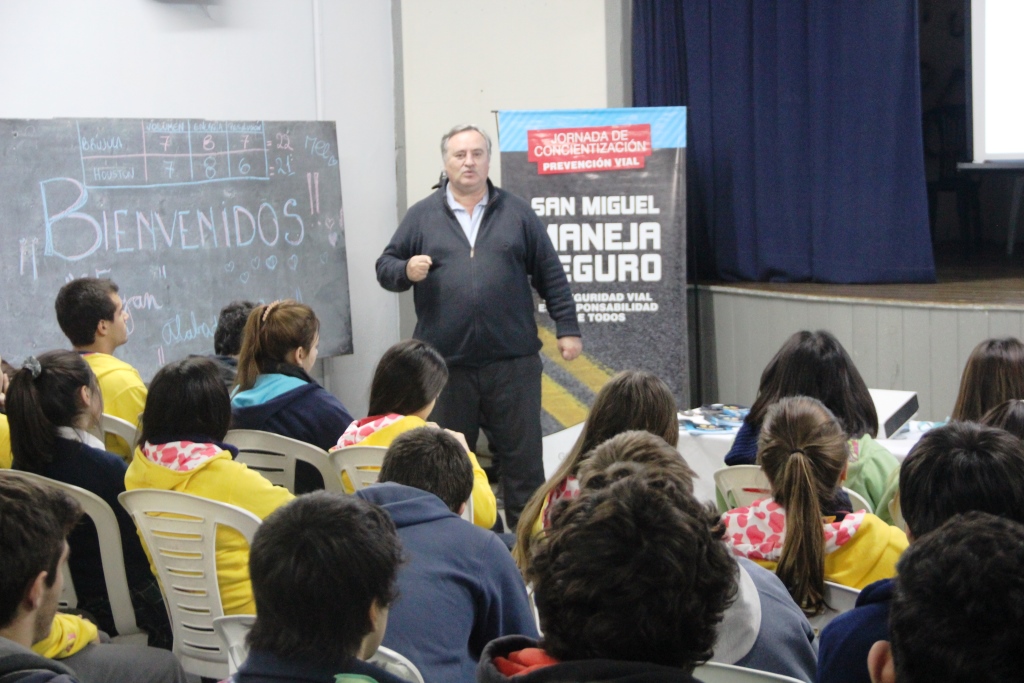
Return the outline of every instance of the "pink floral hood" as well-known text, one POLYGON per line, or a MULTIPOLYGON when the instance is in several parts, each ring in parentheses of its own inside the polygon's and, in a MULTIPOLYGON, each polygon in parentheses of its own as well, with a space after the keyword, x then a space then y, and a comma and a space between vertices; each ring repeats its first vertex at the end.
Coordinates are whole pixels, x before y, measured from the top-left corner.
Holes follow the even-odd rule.
MULTIPOLYGON (((726 525, 726 540, 736 555, 754 560, 778 562, 781 556, 786 530, 785 510, 770 497, 753 503, 749 506, 728 511, 723 516, 723 521, 726 525)), ((845 515, 842 521, 823 521, 823 528, 826 555, 835 551, 850 541, 860 528, 867 513, 862 511, 845 515)))
POLYGON ((337 445, 329 449, 332 451, 357 444, 376 432, 406 417, 399 414, 391 413, 383 416, 373 416, 353 421, 339 439, 337 445))

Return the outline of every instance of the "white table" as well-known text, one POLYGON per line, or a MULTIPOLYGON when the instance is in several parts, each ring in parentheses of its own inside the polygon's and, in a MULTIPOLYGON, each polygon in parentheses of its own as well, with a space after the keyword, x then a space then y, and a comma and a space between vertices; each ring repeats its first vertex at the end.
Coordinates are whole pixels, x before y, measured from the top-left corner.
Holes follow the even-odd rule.
MULTIPOLYGON (((696 435, 681 429, 677 449, 698 477, 694 482, 694 492, 698 498, 715 502, 714 472, 725 466, 724 460, 735 438, 735 433, 712 433, 696 435)), ((582 430, 582 423, 545 437, 543 441, 545 476, 550 478, 569 452, 582 430)), ((878 440, 901 462, 931 424, 926 422, 911 421, 909 431, 901 432, 891 439, 878 440)))

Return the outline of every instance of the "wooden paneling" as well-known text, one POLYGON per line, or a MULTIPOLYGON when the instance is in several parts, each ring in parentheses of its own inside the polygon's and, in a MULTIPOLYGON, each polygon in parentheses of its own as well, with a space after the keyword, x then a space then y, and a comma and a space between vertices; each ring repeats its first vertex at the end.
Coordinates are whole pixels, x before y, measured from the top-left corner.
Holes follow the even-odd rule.
POLYGON ((700 394, 704 401, 728 401, 748 404, 754 399, 762 369, 789 335, 801 329, 825 329, 834 333, 851 354, 867 384, 872 387, 918 391, 920 406, 919 419, 942 420, 952 411, 964 363, 979 341, 994 336, 1024 337, 1024 309, 1021 279, 1006 279, 979 290, 977 283, 951 283, 922 286, 830 286, 797 284, 715 285, 698 287, 701 318, 701 355, 713 355, 715 361, 704 360, 700 394), (932 288, 930 294, 918 290, 932 288))

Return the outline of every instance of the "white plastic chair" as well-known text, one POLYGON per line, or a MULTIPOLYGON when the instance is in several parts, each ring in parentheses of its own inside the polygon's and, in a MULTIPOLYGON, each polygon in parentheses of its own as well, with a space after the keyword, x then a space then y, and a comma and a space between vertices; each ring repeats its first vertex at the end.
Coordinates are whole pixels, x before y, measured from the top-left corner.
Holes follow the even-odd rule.
POLYGON ((766 476, 758 465, 737 465, 717 470, 714 474, 715 485, 730 509, 747 506, 758 500, 770 497, 771 491, 770 484, 766 476))
POLYGON ((334 451, 329 454, 330 461, 339 477, 345 472, 353 487, 357 491, 377 482, 384 457, 387 451, 386 447, 354 445, 334 451))
POLYGON ((316 468, 324 482, 326 490, 339 492, 343 491, 339 476, 331 466, 326 452, 314 445, 278 434, 256 430, 235 429, 228 432, 224 439, 226 443, 236 446, 239 450, 237 461, 243 463, 253 470, 258 472, 272 483, 286 488, 294 494, 296 461, 305 462, 316 468))
POLYGON ((706 683, 758 683, 775 682, 800 683, 798 679, 782 675, 731 665, 714 662, 708 662, 700 666, 696 667, 692 677, 706 683))
POLYGON ((906 533, 906 523, 902 514, 899 496, 898 492, 888 503, 888 510, 894 526, 895 526, 906 533))
POLYGON ((255 620, 255 615, 227 615, 218 617, 213 620, 214 629, 227 649, 229 675, 233 675, 244 662, 248 654, 248 646, 245 639, 255 620))
POLYGON ((406 657, 386 647, 380 646, 372 657, 367 661, 390 673, 411 683, 425 683, 423 678, 417 667, 406 657))
POLYGON ((118 498, 135 522, 157 570, 161 590, 169 613, 174 639, 173 650, 186 672, 203 677, 222 679, 228 675, 228 653, 214 629, 213 620, 223 614, 216 572, 216 533, 219 525, 237 530, 250 544, 261 521, 257 516, 241 508, 208 499, 172 491, 141 489, 121 493, 118 498))
POLYGON ((103 412, 100 425, 105 437, 108 434, 114 434, 127 442, 129 451, 134 451, 137 435, 137 426, 121 418, 103 412))
POLYGON ((823 628, 835 618, 843 613, 854 609, 860 591, 837 583, 825 581, 824 601, 828 607, 820 614, 808 619, 815 633, 820 633, 823 628))
MULTIPOLYGON (((81 505, 84 512, 92 521, 97 533, 101 563, 113 621, 118 634, 112 641, 121 644, 148 644, 148 634, 137 626, 126 575, 119 525, 113 511, 107 503, 97 495, 85 489, 39 475, 17 470, 8 470, 8 474, 65 491, 81 505)), ((62 608, 75 608, 78 603, 70 570, 66 563, 61 567, 64 574, 64 588, 59 603, 62 608)))
POLYGON ((865 510, 869 513, 873 513, 874 511, 872 504, 860 494, 853 490, 843 486, 843 491, 849 496, 852 508, 851 512, 856 512, 861 510, 865 510))

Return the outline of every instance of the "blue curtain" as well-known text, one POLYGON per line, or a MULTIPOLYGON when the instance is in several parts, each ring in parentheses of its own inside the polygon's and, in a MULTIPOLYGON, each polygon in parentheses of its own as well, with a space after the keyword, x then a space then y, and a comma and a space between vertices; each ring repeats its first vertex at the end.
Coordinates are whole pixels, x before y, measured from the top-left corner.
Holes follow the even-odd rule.
POLYGON ((634 106, 686 105, 688 109, 687 162, 691 272, 700 279, 827 282, 831 283, 934 282, 935 275, 928 221, 921 124, 917 7, 916 0, 874 0, 851 2, 805 0, 634 0, 633 29, 634 106))

